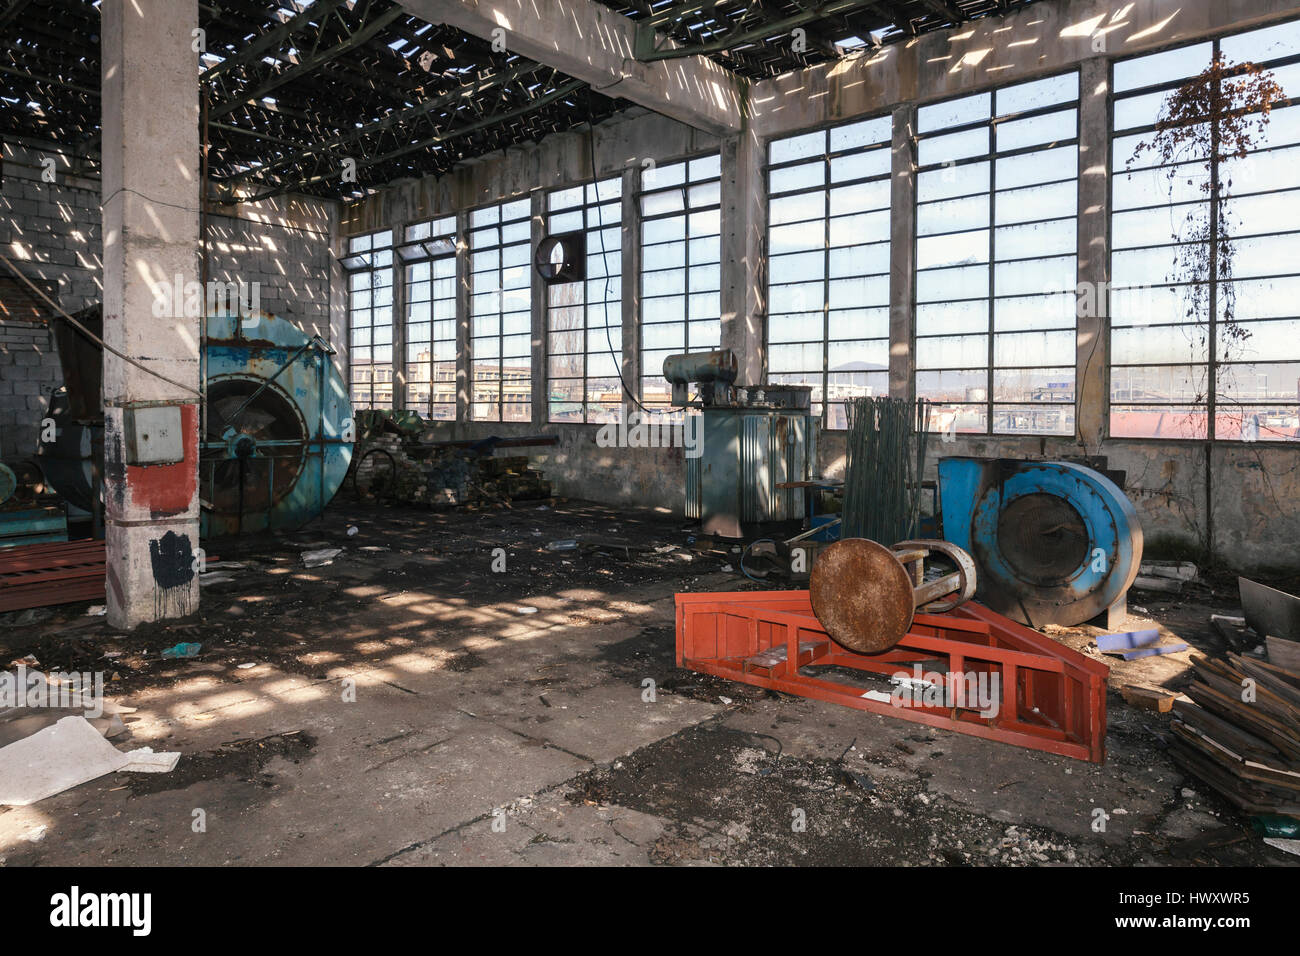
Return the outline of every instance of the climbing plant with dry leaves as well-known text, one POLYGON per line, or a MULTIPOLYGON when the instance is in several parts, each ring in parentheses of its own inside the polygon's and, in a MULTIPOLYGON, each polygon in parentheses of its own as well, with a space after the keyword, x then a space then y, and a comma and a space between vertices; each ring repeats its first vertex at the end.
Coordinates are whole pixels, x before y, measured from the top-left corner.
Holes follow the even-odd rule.
MULTIPOLYGON (((1208 68, 1170 92, 1163 105, 1152 137, 1139 143, 1127 163, 1130 168, 1151 154, 1168 170, 1171 216, 1176 215, 1175 190, 1182 179, 1188 187, 1199 187, 1209 201, 1190 205, 1181 223, 1170 224, 1173 243, 1172 279, 1188 287, 1185 314, 1198 344, 1211 355, 1210 371, 1212 375, 1241 348, 1251 331, 1236 321, 1236 293, 1233 285, 1236 229, 1229 200, 1234 190, 1230 161, 1244 160, 1261 145, 1274 108, 1287 100, 1273 74, 1250 62, 1235 64, 1217 52, 1208 68)), ((1203 384, 1208 393, 1196 396, 1197 405, 1207 400, 1210 380, 1203 384)))

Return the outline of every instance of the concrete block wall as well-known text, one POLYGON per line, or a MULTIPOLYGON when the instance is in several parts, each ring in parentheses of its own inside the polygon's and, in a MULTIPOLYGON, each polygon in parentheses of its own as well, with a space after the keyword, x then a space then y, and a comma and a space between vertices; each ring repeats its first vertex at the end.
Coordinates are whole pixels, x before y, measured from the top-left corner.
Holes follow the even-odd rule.
MULTIPOLYGON (((64 309, 72 312, 100 300, 100 249, 99 182, 81 175, 77 161, 54 148, 5 142, 3 147, 3 177, 0 181, 0 251, 64 309), (55 181, 44 181, 49 169, 55 181)), ((7 317, 0 313, 0 460, 20 460, 34 455, 41 421, 51 393, 62 384, 62 375, 50 328, 43 322, 7 317)), ((0 277, 15 278, 9 268, 0 264, 0 277)))
POLYGON ((0 461, 15 461, 34 456, 39 433, 39 423, 47 406, 49 394, 62 383, 62 374, 49 330, 44 324, 30 322, 0 321, 0 461))
POLYGON ((224 282, 258 282, 262 310, 281 316, 311 334, 319 334, 330 340, 330 286, 333 261, 330 242, 336 216, 333 203, 302 197, 281 197, 260 203, 235 207, 229 215, 213 214, 209 216, 208 233, 209 280, 224 282))

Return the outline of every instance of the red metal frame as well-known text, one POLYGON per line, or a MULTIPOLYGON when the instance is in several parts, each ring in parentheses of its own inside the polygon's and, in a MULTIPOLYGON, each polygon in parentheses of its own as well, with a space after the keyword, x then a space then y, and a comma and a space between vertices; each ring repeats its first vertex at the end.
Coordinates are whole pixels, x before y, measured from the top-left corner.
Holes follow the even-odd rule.
POLYGON ((808 591, 677 593, 676 657, 680 667, 779 691, 1082 760, 1104 763, 1106 718, 1106 666, 971 601, 945 614, 917 614, 904 640, 886 652, 868 655, 848 651, 832 641, 813 614, 808 591), (889 703, 864 697, 862 688, 800 673, 807 665, 843 667, 887 676, 900 672, 911 674, 911 665, 922 660, 925 673, 998 675, 1001 697, 997 714, 987 718, 970 709, 889 703))

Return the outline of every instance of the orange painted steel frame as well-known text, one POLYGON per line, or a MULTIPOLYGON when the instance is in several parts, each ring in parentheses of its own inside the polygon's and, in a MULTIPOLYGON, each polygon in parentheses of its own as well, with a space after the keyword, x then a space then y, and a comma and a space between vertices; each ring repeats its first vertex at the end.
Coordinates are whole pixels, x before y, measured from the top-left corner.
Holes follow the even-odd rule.
POLYGON ((677 593, 676 656, 680 667, 758 686, 1037 750, 1098 763, 1105 759, 1106 666, 971 601, 945 614, 917 614, 905 638, 890 651, 869 655, 851 652, 832 641, 813 614, 808 591, 677 593), (996 715, 988 718, 971 709, 885 702, 864 697, 862 688, 799 673, 806 666, 837 666, 884 675, 907 672, 920 661, 924 673, 998 675, 1000 698, 996 715), (750 660, 768 649, 785 659, 750 660))

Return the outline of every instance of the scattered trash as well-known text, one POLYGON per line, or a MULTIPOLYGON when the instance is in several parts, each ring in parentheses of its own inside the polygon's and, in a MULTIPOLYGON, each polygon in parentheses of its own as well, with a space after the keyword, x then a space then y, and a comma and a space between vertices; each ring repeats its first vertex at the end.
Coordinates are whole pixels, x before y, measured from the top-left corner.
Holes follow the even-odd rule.
POLYGON ((1180 593, 1182 589, 1182 580, 1150 576, 1139 575, 1135 578, 1132 586, 1137 589, 1151 592, 1174 593, 1180 593))
POLYGON ((161 656, 165 659, 187 659, 196 657, 199 653, 202 647, 201 643, 188 643, 182 642, 165 649, 161 652, 161 656))
POLYGON ((665 545, 654 548, 654 553, 659 554, 664 554, 675 551, 677 550, 678 546, 674 545, 665 545))
POLYGON ((1143 709, 1155 711, 1159 713, 1169 713, 1178 695, 1161 690, 1146 688, 1134 685, 1127 685, 1121 688, 1121 694, 1130 705, 1143 709))
POLYGON ((125 772, 166 773, 174 769, 182 755, 178 752, 154 752, 151 747, 144 747, 128 752, 124 755, 129 761, 119 769, 125 772))
POLYGON ((106 605, 93 605, 88 608, 86 612, 87 616, 106 616, 106 605))
POLYGON ((0 805, 26 806, 141 761, 157 765, 160 757, 142 756, 142 751, 120 752, 83 716, 68 716, 34 734, 0 749, 0 805))
POLYGON ((538 613, 539 608, 528 606, 519 606, 515 608, 516 613, 523 615, 528 615, 538 613))
POLYGON ((1144 576, 1162 578, 1186 582, 1193 582, 1199 579, 1199 568, 1192 562, 1168 562, 1152 561, 1140 563, 1139 574, 1144 576))
POLYGON ((561 551, 576 550, 579 542, 575 539, 561 539, 549 542, 546 546, 549 551, 561 551))
POLYGON ((127 733, 128 729, 120 715, 115 714, 109 717, 89 718, 92 725, 107 739, 114 739, 127 733))
POLYGON ((1267 655, 1269 662, 1289 671, 1300 672, 1300 642, 1269 635, 1265 640, 1267 655))
POLYGON ((1098 636, 1096 640, 1098 648, 1104 652, 1124 651, 1156 644, 1159 640, 1159 630, 1154 628, 1139 631, 1118 633, 1098 636))
POLYGON ((1254 816, 1251 821, 1251 826, 1254 831, 1266 837, 1292 839, 1300 838, 1300 820, 1293 817, 1273 814, 1254 816))
POLYGON ((1300 856, 1300 840, 1291 839, 1265 838, 1264 843, 1268 845, 1293 855, 1300 856))
POLYGON ((1159 629, 1146 629, 1146 630, 1098 636, 1096 640, 1097 646, 1103 653, 1118 656, 1127 661, 1188 650, 1189 646, 1185 643, 1158 645, 1160 638, 1159 629))
POLYGON ((325 548, 317 550, 305 551, 301 555, 305 568, 313 568, 329 565, 342 552, 342 548, 325 548))
POLYGON ((347 528, 347 535, 350 537, 357 535, 359 533, 359 529, 356 525, 352 525, 347 528))
POLYGON ((731 705, 734 701, 730 698, 725 696, 720 696, 719 699, 724 705, 731 705))
POLYGON ((10 662, 10 666, 17 667, 35 668, 40 666, 39 660, 34 656, 29 654, 21 658, 16 659, 10 662))
POLYGON ((217 584, 231 582, 235 580, 233 576, 226 574, 221 574, 213 572, 202 574, 199 575, 199 582, 201 587, 217 584))
POLYGON ((1300 598, 1239 576, 1238 585, 1246 624, 1261 636, 1272 636, 1292 640, 1300 640, 1300 598))
POLYGON ((731 572, 734 570, 732 565, 728 564, 723 565, 721 570, 724 572, 731 572))
POLYGON ((48 829, 47 825, 43 824, 29 830, 22 834, 20 838, 28 842, 37 843, 44 839, 48 829))

